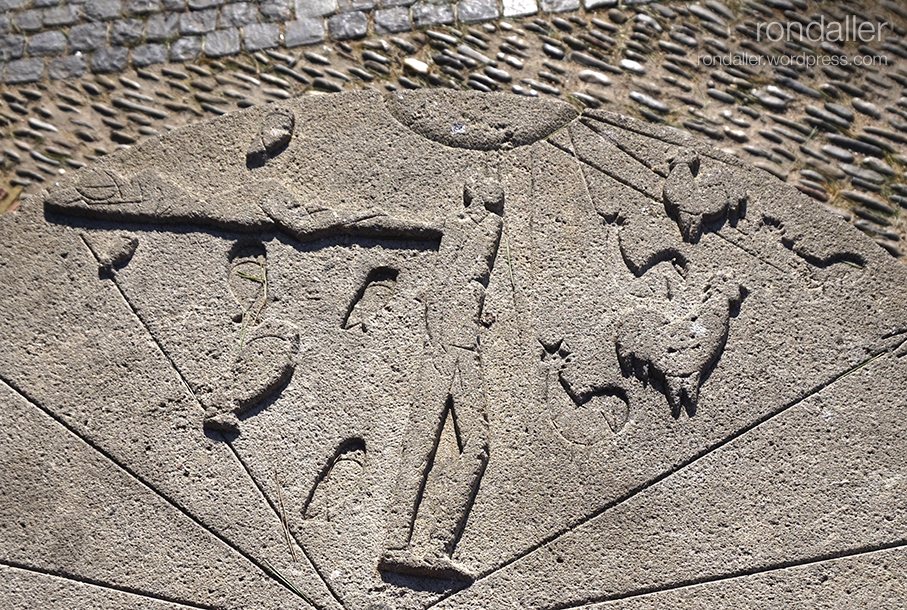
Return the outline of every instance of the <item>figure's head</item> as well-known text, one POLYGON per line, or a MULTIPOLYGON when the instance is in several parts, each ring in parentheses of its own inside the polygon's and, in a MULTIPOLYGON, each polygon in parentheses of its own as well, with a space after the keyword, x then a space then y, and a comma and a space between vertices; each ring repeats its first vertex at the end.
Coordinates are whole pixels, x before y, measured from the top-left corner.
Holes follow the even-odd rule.
POLYGON ((700 159, 698 154, 696 151, 688 149, 684 149, 669 160, 669 166, 671 170, 681 165, 686 165, 694 177, 698 174, 700 167, 700 159))
POLYGON ((503 215, 504 203, 504 189, 497 180, 484 176, 472 176, 466 182, 464 189, 464 205, 469 213, 474 219, 484 216, 486 211, 499 215, 503 215))

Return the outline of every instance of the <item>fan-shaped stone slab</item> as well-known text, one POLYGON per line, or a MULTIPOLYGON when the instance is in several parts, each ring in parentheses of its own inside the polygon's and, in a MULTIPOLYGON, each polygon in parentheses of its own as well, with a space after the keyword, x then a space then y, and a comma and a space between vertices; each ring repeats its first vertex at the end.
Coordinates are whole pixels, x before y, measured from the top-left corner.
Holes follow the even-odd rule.
POLYGON ((883 607, 906 594, 898 566, 906 544, 904 408, 907 404, 907 272, 870 240, 787 185, 679 132, 561 103, 479 93, 369 91, 285 100, 197 124, 97 161, 91 168, 63 177, 21 210, 0 217, 0 334, 6 338, 0 361, 6 466, 0 563, 15 586, 3 598, 21 606, 35 592, 117 608, 142 595, 149 606, 369 608, 627 608, 743 606, 754 598, 783 608, 833 601, 883 607), (71 535, 46 502, 24 501, 67 493, 82 484, 66 515, 95 529, 91 562, 56 557, 71 535), (136 556, 132 535, 149 543, 148 557, 170 557, 175 568, 155 578, 136 556), (53 465, 59 477, 38 476, 53 465))

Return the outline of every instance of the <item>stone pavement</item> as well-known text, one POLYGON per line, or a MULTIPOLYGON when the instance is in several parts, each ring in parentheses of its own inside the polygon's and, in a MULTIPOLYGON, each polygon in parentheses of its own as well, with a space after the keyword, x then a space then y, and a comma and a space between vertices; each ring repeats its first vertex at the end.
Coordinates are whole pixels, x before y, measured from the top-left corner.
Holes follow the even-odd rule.
POLYGON ((51 5, 14 5, 4 12, 6 84, 0 84, 0 124, 4 125, 2 189, 11 194, 0 207, 12 204, 20 188, 27 197, 60 176, 99 157, 170 129, 230 111, 291 96, 373 88, 381 90, 446 87, 565 99, 577 107, 604 108, 694 133, 793 185, 853 223, 894 256, 903 257, 905 232, 907 115, 903 93, 907 79, 907 12, 897 3, 787 1, 724 3, 714 0, 698 3, 519 2, 494 3, 324 2, 182 3, 126 2, 51 5), (757 26, 766 22, 843 21, 853 19, 889 23, 881 38, 868 43, 758 42, 757 26), (718 60, 761 57, 760 63, 714 64, 718 60), (812 66, 796 63, 806 56, 829 63, 812 66), (853 65, 857 58, 875 58, 876 65, 853 65))
MULTIPOLYGON (((278 47, 292 48, 322 42, 361 39, 371 32, 380 35, 444 25, 466 25, 501 18, 521 17, 544 12, 561 13, 581 9, 580 0, 541 0, 541 5, 535 0, 474 0, 419 2, 408 0, 360 0, 265 0, 261 2, 231 2, 224 0, 5 0, 0 3, 0 58, 3 64, 3 83, 12 84, 35 82, 46 75, 53 79, 67 79, 90 70, 96 73, 119 73, 129 66, 141 68, 170 61, 185 61, 205 57, 215 58, 278 47)), ((583 8, 592 9, 617 6, 616 0, 585 0, 583 8)))

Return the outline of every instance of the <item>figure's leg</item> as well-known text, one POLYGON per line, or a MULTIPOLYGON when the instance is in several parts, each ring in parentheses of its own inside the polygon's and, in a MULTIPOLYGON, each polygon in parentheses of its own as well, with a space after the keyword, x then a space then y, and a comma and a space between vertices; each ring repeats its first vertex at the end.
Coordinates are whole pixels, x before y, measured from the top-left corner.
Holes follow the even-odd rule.
POLYGON ((427 358, 420 377, 420 381, 405 432, 402 457, 390 509, 386 547, 388 551, 408 549, 414 521, 426 479, 443 425, 447 398, 452 374, 452 363, 445 363, 442 358, 427 358), (437 366, 438 360, 442 366, 437 366))
MULTIPOLYGON (((470 571, 452 561, 450 556, 465 524, 489 455, 488 426, 477 353, 472 350, 450 347, 451 355, 455 359, 451 364, 453 384, 450 388, 451 407, 441 412, 442 417, 432 441, 432 459, 446 416, 452 417, 457 433, 459 455, 443 472, 437 480, 438 484, 431 498, 418 498, 417 502, 406 505, 414 518, 418 511, 418 527, 426 529, 418 542, 411 539, 413 521, 409 523, 404 533, 410 545, 401 550, 389 549, 379 563, 380 568, 412 575, 470 581, 476 577, 470 571)), ((431 462, 430 458, 428 464, 420 464, 417 495, 423 490, 431 462)), ((404 534, 401 530, 397 539, 403 539, 404 534)), ((403 493, 414 493, 410 490, 403 493)))
POLYGON ((465 525, 489 457, 489 429, 480 366, 479 356, 475 351, 458 348, 450 348, 457 353, 456 372, 451 390, 452 404, 452 416, 458 433, 459 455, 444 473, 443 483, 435 500, 436 512, 431 516, 432 528, 425 556, 450 557, 465 525))

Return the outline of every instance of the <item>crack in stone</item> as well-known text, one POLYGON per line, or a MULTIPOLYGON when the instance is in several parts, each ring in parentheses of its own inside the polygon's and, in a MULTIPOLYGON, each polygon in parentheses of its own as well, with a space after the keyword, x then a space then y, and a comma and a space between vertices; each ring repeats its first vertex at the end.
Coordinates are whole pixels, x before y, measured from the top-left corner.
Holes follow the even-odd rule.
POLYGON ((638 192, 650 200, 661 204, 662 202, 651 195, 640 189, 625 179, 602 167, 599 167, 587 161, 581 159, 572 151, 568 150, 561 146, 549 140, 546 140, 547 143, 569 155, 572 156, 580 162, 585 164, 592 168, 601 172, 625 186, 638 192))
MULTIPOLYGON (((236 459, 257 489, 266 503, 271 509, 279 521, 281 521, 280 515, 277 509, 258 481, 254 476, 233 445, 226 438, 223 434, 219 434, 221 438, 229 448, 236 459)), ((343 601, 331 586, 328 581, 318 568, 305 547, 294 532, 290 531, 292 539, 302 552, 310 566, 322 581, 335 600, 345 609, 347 608, 343 601)), ((314 607, 322 610, 321 607, 310 599, 304 599, 314 607)))
POLYGON ((84 585, 128 594, 147 599, 174 604, 197 610, 215 610, 215 606, 200 604, 185 600, 146 592, 128 587, 120 586, 81 576, 43 569, 13 561, 0 559, 0 565, 12 569, 19 570, 78 583, 84 585))
POLYGON ((907 549, 907 538, 889 543, 876 545, 862 546, 847 550, 794 561, 780 562, 753 569, 736 571, 720 575, 683 581, 671 585, 641 589, 627 593, 588 600, 579 604, 550 606, 545 610, 575 610, 606 602, 627 600, 709 584, 731 581, 736 579, 765 574, 786 569, 820 564, 848 558, 856 557, 898 549, 907 549))

